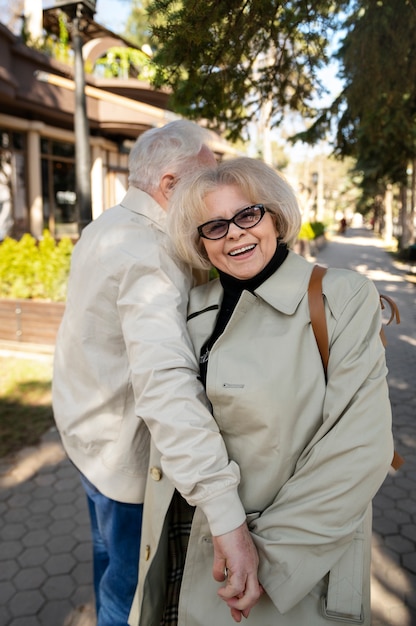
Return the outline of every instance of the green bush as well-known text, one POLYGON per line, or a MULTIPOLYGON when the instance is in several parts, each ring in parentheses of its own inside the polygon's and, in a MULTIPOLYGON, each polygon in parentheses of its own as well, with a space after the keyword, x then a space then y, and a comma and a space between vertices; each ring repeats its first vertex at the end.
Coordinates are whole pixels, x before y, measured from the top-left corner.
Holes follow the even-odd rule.
POLYGON ((314 233, 314 238, 316 238, 325 234, 325 225, 321 222, 311 222, 311 227, 314 233))
POLYGON ((39 299, 53 301, 66 301, 66 291, 73 245, 69 238, 63 238, 57 243, 46 229, 43 234, 43 239, 38 242, 31 235, 26 234, 18 241, 7 237, 0 245, 0 297, 8 298, 39 299))
POLYGON ((315 235, 311 225, 309 222, 303 222, 301 226, 298 237, 299 240, 313 240, 315 237, 315 235))
POLYGON ((321 222, 304 222, 301 226, 300 233, 299 231, 298 239, 302 240, 308 240, 310 241, 320 236, 325 234, 325 225, 321 222))

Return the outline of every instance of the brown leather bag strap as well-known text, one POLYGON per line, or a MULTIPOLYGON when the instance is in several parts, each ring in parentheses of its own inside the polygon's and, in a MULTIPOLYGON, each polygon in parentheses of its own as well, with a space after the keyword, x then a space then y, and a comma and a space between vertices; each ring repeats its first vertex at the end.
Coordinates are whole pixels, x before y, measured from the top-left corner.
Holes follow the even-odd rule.
MULTIPOLYGON (((322 360, 325 376, 327 380, 327 368, 329 357, 329 344, 324 302, 322 291, 322 279, 328 269, 321 266, 315 265, 311 275, 308 290, 308 296, 311 322, 316 341, 322 360)), ((387 301, 391 309, 391 316, 388 324, 396 317, 396 323, 400 323, 400 317, 397 306, 389 297, 381 296, 380 299, 382 308, 384 308, 383 303, 383 299, 387 301)), ((395 451, 391 464, 394 469, 398 470, 404 462, 403 457, 395 451)), ((383 328, 381 328, 381 338, 384 339, 383 334, 383 328)))
POLYGON ((324 302, 322 290, 322 280, 327 270, 324 266, 315 265, 311 275, 308 290, 308 295, 310 315, 312 327, 321 357, 325 374, 327 377, 327 369, 329 357, 329 345, 324 302))

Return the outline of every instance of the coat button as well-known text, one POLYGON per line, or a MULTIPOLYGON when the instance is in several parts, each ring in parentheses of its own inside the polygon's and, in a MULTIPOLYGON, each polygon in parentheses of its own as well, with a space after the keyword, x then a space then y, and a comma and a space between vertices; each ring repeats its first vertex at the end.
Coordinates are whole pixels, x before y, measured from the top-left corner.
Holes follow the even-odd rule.
POLYGON ((152 467, 150 470, 151 477, 156 481, 160 481, 162 477, 162 471, 160 468, 156 467, 152 467))
POLYGON ((145 546, 145 550, 144 557, 145 561, 148 561, 150 557, 150 546, 148 545, 145 546))

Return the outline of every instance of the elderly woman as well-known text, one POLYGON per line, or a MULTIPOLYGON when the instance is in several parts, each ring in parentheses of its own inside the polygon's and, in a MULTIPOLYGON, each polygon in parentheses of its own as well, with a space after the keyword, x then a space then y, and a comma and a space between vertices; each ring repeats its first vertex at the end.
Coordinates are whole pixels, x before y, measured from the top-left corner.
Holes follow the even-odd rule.
MULTIPOLYGON (((241 471, 240 495, 260 558, 258 577, 265 592, 246 620, 254 626, 317 626, 370 624, 370 569, 371 501, 385 477, 393 454, 390 407, 386 379, 385 353, 380 337, 381 317, 378 293, 370 280, 349 270, 329 269, 322 280, 330 353, 326 377, 310 321, 308 286, 313 266, 288 248, 300 229, 300 216, 296 198, 289 184, 271 168, 256 160, 241 157, 200 172, 178 184, 170 211, 170 230, 180 259, 200 269, 215 266, 220 277, 191 292, 188 323, 208 397, 231 459, 239 464, 241 471)), ((206 519, 197 507, 193 516, 182 579, 177 621, 180 626, 228 626, 242 618, 230 600, 223 602, 220 585, 211 578, 212 544, 206 519)), ((158 579, 161 563, 169 559, 159 540, 165 520, 173 516, 165 516, 173 491, 165 479, 156 483, 150 479, 146 496, 139 597, 142 625, 159 624, 156 595, 163 602, 164 588, 158 579)))

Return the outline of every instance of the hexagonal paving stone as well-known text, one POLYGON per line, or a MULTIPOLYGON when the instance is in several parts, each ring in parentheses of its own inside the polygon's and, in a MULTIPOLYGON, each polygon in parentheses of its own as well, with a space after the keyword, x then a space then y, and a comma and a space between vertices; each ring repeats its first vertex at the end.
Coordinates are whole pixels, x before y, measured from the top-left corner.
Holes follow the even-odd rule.
POLYGON ((30 516, 30 511, 28 507, 21 507, 12 509, 9 508, 3 517, 4 523, 14 524, 15 523, 22 523, 26 521, 30 516))
POLYGON ((400 554, 406 554, 413 551, 414 547, 412 542, 405 538, 400 535, 391 535, 385 538, 385 544, 390 548, 394 550, 400 554))
POLYGON ((34 513, 45 513, 50 511, 54 506, 54 505, 50 498, 41 498, 37 499, 34 499, 30 504, 30 510, 34 513))
POLYGON ((407 525, 403 525, 401 529, 402 535, 416 542, 416 525, 414 524, 409 524, 407 525))
POLYGON ((65 599, 70 599, 75 589, 75 583, 71 576, 67 575, 51 576, 43 586, 42 590, 48 599, 52 600, 65 599))
POLYGON ((0 605, 4 606, 8 606, 7 605, 11 597, 16 593, 16 589, 14 585, 10 582, 9 581, 5 581, 0 583, 0 605))
POLYGON ((416 513, 416 501, 411 498, 407 497, 405 498, 397 501, 397 507, 403 511, 405 511, 412 514, 416 513))
POLYGON ((44 564, 45 569, 50 575, 55 576, 59 574, 66 574, 71 572, 75 565, 75 561, 73 557, 69 554, 61 554, 59 555, 54 555, 48 558, 48 559, 44 564))
POLYGON ((414 553, 404 555, 403 558, 403 563, 405 567, 411 571, 411 572, 416 573, 416 552, 412 552, 414 553))
POLYGON ((19 524, 13 523, 15 524, 9 524, 3 525, 1 532, 1 541, 16 539, 20 539, 27 531, 27 527, 23 524, 19 524))
POLYGON ((383 488, 383 496, 387 496, 395 500, 400 499, 406 497, 406 491, 400 487, 396 484, 392 485, 389 485, 383 488))
POLYGON ((1 559, 7 560, 17 558, 23 551, 23 547, 20 541, 13 540, 11 541, 6 541, 2 542, 1 549, 1 559))
POLYGON ((16 617, 29 616, 35 615, 45 603, 45 599, 37 589, 32 591, 23 591, 16 593, 9 603, 9 609, 12 615, 16 617))
MULTIPOLYGON (((46 604, 39 614, 40 624, 43 626, 77 626, 78 623, 73 621, 71 618, 73 611, 72 603, 65 599, 51 600, 46 604)), ((91 626, 95 625, 95 622, 91 622, 91 626)))
POLYGON ((73 505, 69 504, 63 504, 61 505, 57 505, 51 512, 52 517, 56 520, 60 520, 70 518, 76 514, 76 509, 73 505))
POLYGON ((73 519, 66 519, 64 520, 59 520, 54 522, 50 524, 49 529, 50 533, 57 536, 69 533, 75 528, 75 523, 73 519))
POLYGON ((40 567, 35 567, 31 568, 26 568, 20 571, 15 577, 13 581, 18 590, 22 591, 25 590, 30 590, 39 589, 45 581, 47 577, 45 570, 40 567))
POLYGON ((26 507, 31 500, 31 494, 29 493, 16 493, 9 498, 8 502, 8 506, 11 508, 21 508, 26 507))
MULTIPOLYGON (((36 546, 38 547, 28 548, 18 557, 18 561, 22 567, 34 567, 43 564, 48 559, 49 555, 46 549, 42 546, 36 546)), ((45 543, 48 538, 45 532, 45 543)))
POLYGON ((70 535, 58 535, 60 536, 53 537, 48 543, 46 547, 51 554, 62 554, 68 552, 73 552, 77 543, 75 538, 70 535))
POLYGON ((54 492, 52 496, 53 501, 57 504, 73 504, 75 500, 76 502, 77 496, 77 494, 73 491, 66 490, 64 491, 58 492, 54 492))
POLYGON ((28 548, 30 547, 43 546, 48 538, 49 540, 49 534, 46 534, 44 529, 37 529, 29 531, 23 538, 22 542, 24 546, 28 548))
POLYGON ((8 560, 0 561, 0 581, 5 580, 11 580, 16 573, 19 569, 19 565, 15 559, 8 560))
POLYGON ((80 562, 86 562, 92 560, 92 548, 91 541, 90 541, 79 544, 75 549, 74 554, 75 558, 80 562))
POLYGON ((405 524, 410 522, 411 518, 409 514, 403 511, 398 510, 395 506, 390 509, 386 509, 384 515, 385 513, 385 516, 394 521, 398 524, 405 524))
POLYGON ((54 474, 48 473, 46 474, 39 474, 35 476, 34 480, 35 484, 41 487, 48 487, 52 485, 55 481, 56 479, 54 474))
POLYGON ((373 531, 378 533, 382 535, 396 534, 399 529, 399 525, 392 519, 388 519, 383 516, 373 519, 373 531))
POLYGON ((9 611, 5 605, 0 604, 0 624, 5 625, 11 624, 10 623, 11 616, 9 611))
POLYGON ((71 573, 72 576, 78 585, 92 585, 93 576, 92 563, 81 563, 77 565, 71 573))

